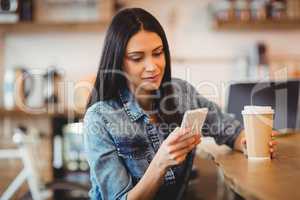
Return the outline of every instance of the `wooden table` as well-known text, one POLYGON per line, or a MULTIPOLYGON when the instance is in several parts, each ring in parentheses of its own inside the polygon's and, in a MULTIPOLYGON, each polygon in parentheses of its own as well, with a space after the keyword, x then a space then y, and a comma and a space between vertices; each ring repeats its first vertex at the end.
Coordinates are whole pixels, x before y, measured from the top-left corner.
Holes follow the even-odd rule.
POLYGON ((250 161, 241 153, 234 151, 232 151, 227 148, 210 143, 202 143, 197 151, 202 153, 204 152, 212 158, 213 158, 216 164, 223 175, 225 183, 228 186, 235 192, 246 199, 272 200, 295 199, 300 199, 300 189, 298 188, 300 185, 300 134, 287 134, 276 137, 276 141, 278 142, 275 158, 269 161, 250 161))

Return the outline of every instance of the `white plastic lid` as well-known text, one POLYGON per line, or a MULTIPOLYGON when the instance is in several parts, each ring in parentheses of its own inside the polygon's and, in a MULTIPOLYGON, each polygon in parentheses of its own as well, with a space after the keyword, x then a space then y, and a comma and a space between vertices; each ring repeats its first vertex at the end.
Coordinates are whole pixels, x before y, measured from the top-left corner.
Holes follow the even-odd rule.
POLYGON ((270 107, 272 106, 244 106, 244 110, 242 112, 243 115, 252 114, 274 114, 274 110, 270 107))

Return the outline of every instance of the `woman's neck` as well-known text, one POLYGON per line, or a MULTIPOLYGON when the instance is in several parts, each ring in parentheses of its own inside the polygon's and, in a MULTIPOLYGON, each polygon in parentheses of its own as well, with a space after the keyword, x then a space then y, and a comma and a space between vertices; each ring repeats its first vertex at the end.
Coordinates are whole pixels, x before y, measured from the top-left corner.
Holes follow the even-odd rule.
POLYGON ((148 111, 152 110, 152 106, 153 100, 149 97, 153 94, 152 93, 147 91, 141 90, 138 92, 132 88, 130 88, 130 90, 133 94, 135 98, 140 106, 144 111, 148 111))
POLYGON ((137 98, 137 101, 140 106, 144 111, 148 111, 152 110, 152 100, 148 98, 144 97, 145 98, 137 98))

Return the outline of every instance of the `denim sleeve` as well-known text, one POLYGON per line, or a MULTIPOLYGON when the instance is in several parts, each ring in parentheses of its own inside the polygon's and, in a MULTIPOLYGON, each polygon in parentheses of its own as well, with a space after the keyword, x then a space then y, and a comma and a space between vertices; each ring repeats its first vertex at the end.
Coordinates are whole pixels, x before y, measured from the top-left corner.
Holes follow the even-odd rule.
POLYGON ((210 101, 198 93, 196 89, 193 86, 186 82, 184 88, 186 95, 188 99, 184 100, 187 102, 187 109, 192 109, 204 107, 208 108, 208 114, 202 129, 202 134, 205 136, 209 136, 214 138, 217 144, 222 145, 220 144, 225 144, 230 147, 233 148, 235 140, 240 133, 242 129, 240 122, 230 115, 221 111, 220 107, 215 103, 210 101))
POLYGON ((132 179, 130 175, 127 171, 125 167, 117 154, 116 148, 112 139, 110 136, 108 131, 102 118, 101 113, 93 110, 88 110, 84 118, 84 140, 86 155, 90 167, 90 171, 92 186, 90 193, 91 199, 115 200, 117 199, 123 200, 127 199, 127 195, 128 191, 132 188, 132 179))

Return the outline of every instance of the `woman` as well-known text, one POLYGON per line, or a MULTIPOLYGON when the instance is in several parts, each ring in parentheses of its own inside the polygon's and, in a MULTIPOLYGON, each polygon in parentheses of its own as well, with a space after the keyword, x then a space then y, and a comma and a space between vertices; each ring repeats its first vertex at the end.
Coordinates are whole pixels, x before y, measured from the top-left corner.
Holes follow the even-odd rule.
POLYGON ((171 71, 170 54, 166 36, 160 24, 151 14, 140 8, 131 8, 120 11, 113 19, 106 36, 105 43, 98 72, 93 91, 91 95, 84 121, 85 143, 90 170, 92 185, 90 193, 92 199, 182 199, 188 181, 192 166, 195 146, 201 142, 200 134, 190 135, 188 129, 175 128, 180 126, 183 114, 187 110, 206 106, 209 110, 201 135, 214 137, 218 144, 225 144, 237 150, 242 151, 242 143, 244 136, 240 123, 228 115, 221 112, 219 107, 198 94, 194 88, 188 83, 178 79, 171 79, 171 71))

